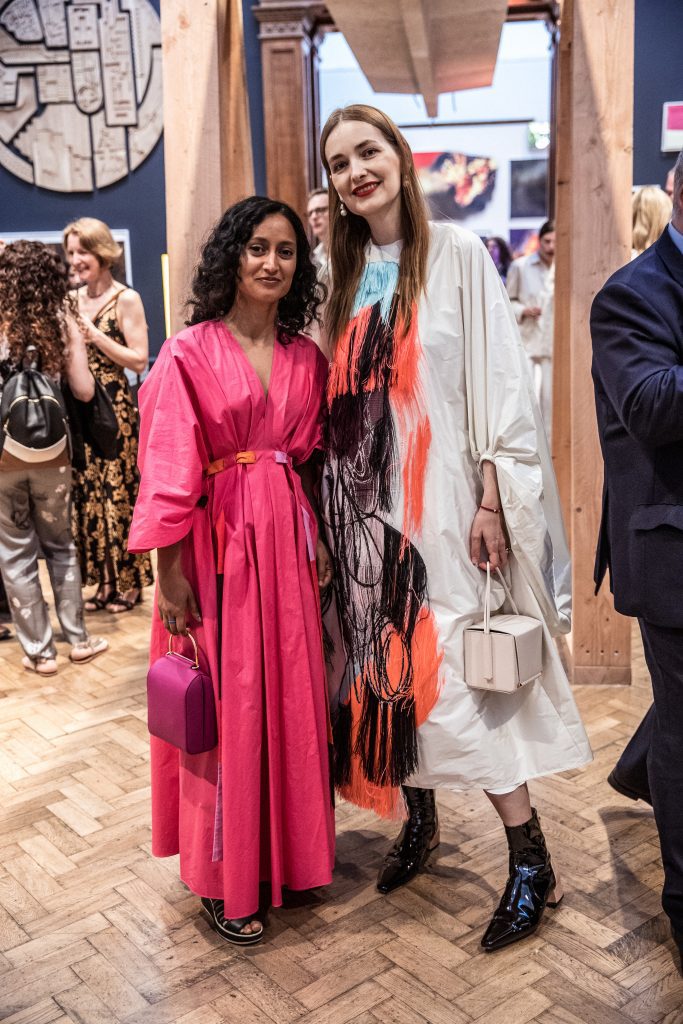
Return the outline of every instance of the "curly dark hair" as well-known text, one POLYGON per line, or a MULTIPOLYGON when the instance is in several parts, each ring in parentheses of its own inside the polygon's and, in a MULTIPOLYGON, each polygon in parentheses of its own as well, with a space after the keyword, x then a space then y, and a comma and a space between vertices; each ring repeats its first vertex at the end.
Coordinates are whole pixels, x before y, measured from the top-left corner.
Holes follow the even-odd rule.
POLYGON ((296 241, 296 266, 290 291, 279 301, 277 313, 277 338, 284 345, 313 321, 319 321, 319 309, 326 297, 326 287, 317 280, 316 269, 310 258, 310 246, 301 220, 291 207, 282 202, 258 196, 252 196, 238 202, 227 209, 212 231, 202 250, 192 283, 192 294, 187 304, 192 310, 187 326, 226 316, 234 304, 237 292, 240 260, 244 249, 257 226, 271 215, 283 215, 294 229, 296 241))
POLYGON ((0 335, 7 343, 10 364, 21 365, 29 346, 34 346, 38 350, 40 367, 46 373, 55 376, 64 371, 67 343, 66 318, 68 313, 78 318, 74 298, 69 292, 67 268, 60 256, 53 250, 40 242, 20 240, 6 245, 0 253, 0 335))

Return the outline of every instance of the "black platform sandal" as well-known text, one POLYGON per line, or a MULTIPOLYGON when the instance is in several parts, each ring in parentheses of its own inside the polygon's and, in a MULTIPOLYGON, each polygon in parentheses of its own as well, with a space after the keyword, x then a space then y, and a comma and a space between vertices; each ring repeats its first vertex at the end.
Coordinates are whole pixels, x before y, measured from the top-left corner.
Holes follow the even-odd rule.
POLYGON ((404 825, 394 845, 385 858, 378 876, 377 889, 385 895, 410 881, 426 866, 432 852, 439 844, 440 838, 436 810, 434 790, 403 786, 402 790, 409 812, 409 819, 404 825))
POLYGON ((106 600, 105 605, 108 612, 115 615, 127 612, 132 611, 134 607, 142 602, 142 591, 138 588, 136 597, 132 600, 126 598, 121 592, 117 591, 113 592, 106 600))
POLYGON ((536 931, 546 907, 556 908, 564 897, 555 898, 556 879, 539 821, 536 810, 532 808, 532 817, 522 825, 505 829, 510 853, 509 862, 509 876, 503 896, 481 941, 482 947, 488 952, 495 951, 529 936, 536 931))
POLYGON ((264 926, 253 917, 248 917, 236 919, 227 919, 223 916, 224 902, 221 900, 201 897, 202 909, 211 926, 223 939, 236 945, 252 945, 261 941, 264 933, 264 926), (251 923, 256 923, 260 924, 260 931, 247 933, 242 932, 243 927, 251 923))
POLYGON ((84 606, 84 611, 90 613, 98 612, 104 610, 115 595, 115 587, 113 581, 103 581, 93 596, 85 600, 84 606))

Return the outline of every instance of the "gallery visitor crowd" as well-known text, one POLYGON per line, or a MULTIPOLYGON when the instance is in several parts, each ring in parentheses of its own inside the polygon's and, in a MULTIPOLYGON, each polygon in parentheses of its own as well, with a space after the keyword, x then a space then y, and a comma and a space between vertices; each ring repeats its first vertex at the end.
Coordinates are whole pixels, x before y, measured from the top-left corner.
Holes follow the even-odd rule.
MULTIPOLYGON (((75 220, 63 229, 64 259, 39 242, 13 241, 0 251, 0 365, 3 448, 0 460, 0 570, 25 670, 47 676, 58 672, 57 653, 39 575, 39 557, 46 561, 61 630, 74 666, 106 653, 109 643, 88 628, 98 615, 129 615, 153 580, 152 550, 158 572, 150 655, 163 694, 167 682, 169 638, 207 680, 203 708, 216 730, 211 743, 192 748, 176 720, 151 735, 153 854, 180 855, 180 873, 215 931, 241 946, 262 941, 266 923, 258 887, 267 880, 273 906, 285 890, 327 886, 334 868, 334 789, 354 804, 405 822, 380 868, 376 886, 383 895, 409 883, 435 853, 440 837, 436 790, 483 789, 497 813, 509 848, 509 873, 480 944, 490 953, 529 936, 563 897, 559 851, 552 859, 527 784, 536 777, 585 766, 593 755, 553 638, 571 629, 569 556, 550 453, 555 228, 549 219, 538 231, 538 250, 514 261, 503 237, 480 238, 452 222, 430 222, 410 150, 398 127, 377 108, 355 104, 332 113, 321 135, 321 154, 330 188, 311 192, 306 213, 314 249, 296 212, 278 200, 250 196, 229 208, 213 228, 194 271, 186 328, 165 342, 135 401, 125 371, 141 375, 148 363, 147 326, 140 296, 113 276, 121 252, 107 225, 90 217, 75 220), (488 617, 504 609, 538 646, 537 664, 511 686, 507 674, 521 669, 493 651, 488 617)), ((594 375, 606 484, 596 583, 609 567, 617 608, 640 619, 655 704, 609 779, 620 794, 652 803, 661 839, 665 874, 664 903, 679 949, 683 948, 683 830, 680 820, 682 718, 674 693, 683 679, 683 621, 670 545, 683 557, 680 466, 683 437, 683 153, 672 176, 672 198, 652 187, 633 196, 633 261, 606 284, 593 305, 594 375)))

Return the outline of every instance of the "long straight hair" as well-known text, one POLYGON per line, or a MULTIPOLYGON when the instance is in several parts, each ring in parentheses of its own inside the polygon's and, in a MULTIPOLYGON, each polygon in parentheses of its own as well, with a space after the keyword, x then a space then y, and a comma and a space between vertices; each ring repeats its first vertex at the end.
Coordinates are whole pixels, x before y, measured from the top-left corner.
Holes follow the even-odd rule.
POLYGON ((330 251, 332 282, 332 293, 325 318, 329 341, 333 349, 352 315, 353 304, 364 266, 364 251, 370 238, 370 228, 365 219, 348 211, 345 217, 341 217, 339 197, 331 182, 331 173, 325 150, 330 133, 342 122, 351 121, 365 122, 377 128, 399 155, 401 178, 401 199, 403 246, 400 260, 398 290, 398 318, 406 331, 411 327, 413 310, 425 285, 429 240, 429 229, 426 206, 408 143, 394 122, 379 109, 363 104, 355 104, 334 110, 323 128, 320 144, 322 159, 329 181, 330 231, 330 251))

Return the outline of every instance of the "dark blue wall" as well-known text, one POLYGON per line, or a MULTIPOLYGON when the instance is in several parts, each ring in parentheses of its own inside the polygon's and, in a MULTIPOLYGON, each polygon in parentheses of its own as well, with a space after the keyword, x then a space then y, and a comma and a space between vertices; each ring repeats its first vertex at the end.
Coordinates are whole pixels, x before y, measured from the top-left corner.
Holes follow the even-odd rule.
POLYGON ((635 184, 664 184, 667 173, 675 162, 676 153, 661 154, 662 104, 667 101, 683 101, 683 57, 681 49, 683 4, 682 0, 636 0, 635 36, 634 163, 633 179, 635 184))
POLYGON ((94 216, 104 221, 112 228, 127 228, 130 232, 133 285, 141 294, 150 331, 150 352, 156 353, 165 337, 161 274, 161 255, 166 249, 163 144, 161 138, 151 154, 138 170, 114 185, 89 193, 62 193, 45 190, 21 181, 0 167, 0 231, 60 231, 70 221, 82 216, 94 216))

